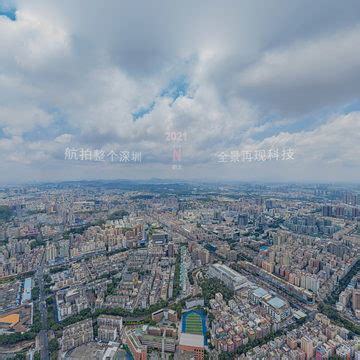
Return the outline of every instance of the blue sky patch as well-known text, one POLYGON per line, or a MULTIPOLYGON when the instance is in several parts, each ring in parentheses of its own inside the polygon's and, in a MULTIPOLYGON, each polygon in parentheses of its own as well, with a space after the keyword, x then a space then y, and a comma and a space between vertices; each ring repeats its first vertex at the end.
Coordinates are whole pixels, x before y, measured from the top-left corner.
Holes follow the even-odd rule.
POLYGON ((360 111, 360 100, 356 100, 346 105, 342 108, 342 112, 345 114, 349 114, 348 113, 360 111))
POLYGON ((187 78, 185 76, 181 76, 171 81, 167 87, 161 92, 160 96, 163 97, 169 97, 173 99, 174 101, 178 98, 186 95, 189 87, 189 83, 187 78))
POLYGON ((304 131, 310 131, 314 130, 326 122, 334 116, 345 115, 354 112, 360 111, 360 100, 356 100, 344 106, 336 107, 326 107, 320 110, 299 118, 290 119, 289 123, 281 124, 282 123, 276 124, 276 120, 282 120, 281 114, 274 114, 266 116, 263 120, 263 123, 273 122, 271 126, 263 131, 256 133, 252 136, 252 140, 261 141, 269 137, 274 136, 281 132, 297 133, 304 131))
POLYGON ((147 114, 149 114, 153 109, 155 105, 155 101, 153 101, 147 106, 141 108, 137 110, 132 113, 133 119, 135 121, 141 118, 147 114))
POLYGON ((0 16, 4 16, 11 20, 12 21, 16 21, 16 8, 14 7, 2 5, 0 1, 0 16))
MULTIPOLYGON (((181 76, 169 82, 169 84, 160 92, 160 97, 166 97, 171 98, 174 102, 178 98, 186 95, 189 87, 188 79, 184 76, 181 76)), ((150 113, 153 109, 156 103, 154 99, 148 106, 142 107, 132 113, 133 119, 135 121, 141 118, 150 113)))
POLYGON ((31 141, 50 140, 56 138, 56 137, 66 133, 74 135, 79 135, 80 133, 79 129, 73 126, 70 122, 67 116, 61 110, 54 108, 46 110, 51 114, 53 119, 49 126, 35 126, 32 130, 28 132, 23 135, 23 139, 26 141, 31 141))

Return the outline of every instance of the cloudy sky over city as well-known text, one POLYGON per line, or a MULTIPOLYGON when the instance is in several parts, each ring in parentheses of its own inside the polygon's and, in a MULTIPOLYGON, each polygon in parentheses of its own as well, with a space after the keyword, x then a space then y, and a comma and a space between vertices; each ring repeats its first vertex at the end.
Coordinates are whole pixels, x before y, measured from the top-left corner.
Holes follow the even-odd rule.
POLYGON ((360 175, 360 5, 360 1, 304 0, 172 1, 100 0, 0 0, 0 183, 59 180, 100 179, 147 179, 152 178, 175 179, 286 181, 360 181, 360 175), (116 161, 110 161, 110 153, 116 153, 116 161), (95 153, 104 155, 95 161, 95 153), (87 159, 82 158, 86 149, 87 159))

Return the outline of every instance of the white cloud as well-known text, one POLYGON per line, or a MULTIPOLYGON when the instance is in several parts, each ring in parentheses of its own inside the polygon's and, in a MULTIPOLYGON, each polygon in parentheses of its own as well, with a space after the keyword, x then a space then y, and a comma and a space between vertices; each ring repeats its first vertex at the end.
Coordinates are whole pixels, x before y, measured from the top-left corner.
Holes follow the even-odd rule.
MULTIPOLYGON (((0 16, 0 40, 2 44, 0 86, 0 130, 7 138, 0 138, 3 159, 49 168, 46 177, 53 171, 53 161, 68 170, 61 175, 74 177, 86 174, 83 163, 76 174, 76 166, 61 162, 65 145, 109 148, 116 146, 142 151, 152 162, 137 173, 147 175, 159 168, 160 175, 171 160, 172 145, 165 141, 166 131, 187 131, 189 140, 183 147, 184 160, 189 167, 202 167, 200 174, 210 175, 218 172, 213 165, 213 156, 217 151, 262 145, 255 139, 268 132, 275 135, 263 141, 294 142, 302 150, 312 140, 311 146, 323 155, 314 160, 327 165, 333 150, 321 136, 325 131, 332 140, 339 142, 341 131, 329 133, 338 122, 347 129, 342 118, 311 131, 294 134, 277 132, 296 119, 286 117, 287 113, 305 114, 328 104, 348 102, 359 92, 360 68, 357 60, 360 54, 360 32, 355 14, 360 5, 356 2, 346 5, 321 0, 316 4, 309 0, 268 2, 258 1, 225 1, 220 10, 217 1, 190 2, 186 0, 180 3, 117 1, 71 1, 17 0, 17 21, 0 16), (174 100, 160 95, 170 82, 181 76, 186 77, 189 87, 187 94, 174 100), (132 112, 151 106, 152 111, 134 122, 132 112), (272 109, 278 109, 281 116, 272 121, 272 109)), ((337 160, 347 162, 350 155, 348 147, 337 160)), ((111 168, 102 174, 111 177, 111 168)), ((252 175, 262 174, 262 170, 256 170, 252 175)), ((237 178, 237 170, 229 174, 237 178)), ((183 175, 192 176, 191 170, 183 175)))
POLYGON ((51 123, 51 116, 47 113, 42 110, 31 105, 22 104, 21 107, 12 107, 0 106, 0 126, 5 134, 11 136, 17 135, 21 135, 35 128, 36 126, 43 127, 49 126, 51 123))
MULTIPOLYGON (((305 170, 310 163, 319 167, 318 171, 321 172, 329 165, 339 165, 342 167, 360 167, 360 150, 359 146, 360 122, 360 112, 353 112, 346 115, 339 115, 330 119, 319 127, 310 131, 303 131, 295 133, 281 133, 275 136, 268 138, 261 142, 255 144, 255 148, 270 148, 274 146, 281 148, 293 148, 296 153, 296 163, 305 170)), ((341 173, 331 175, 334 177, 342 177, 341 173)), ((310 178, 312 174, 308 174, 310 178)))
POLYGON ((312 38, 305 41, 301 41, 284 48, 266 51, 259 60, 242 71, 238 76, 239 85, 244 93, 249 92, 253 98, 269 103, 274 107, 281 110, 305 112, 322 106, 331 105, 357 97, 360 89, 360 65, 359 61, 360 53, 360 26, 353 28, 339 31, 333 34, 312 38))
POLYGON ((48 64, 48 62, 61 57, 65 57, 69 54, 70 48, 70 39, 68 34, 60 27, 56 26, 45 19, 41 19, 30 12, 20 10, 16 12, 17 21, 12 21, 5 17, 0 17, 0 41, 2 45, 2 50, 0 59, 10 66, 13 61, 21 68, 29 70, 38 69, 48 64))

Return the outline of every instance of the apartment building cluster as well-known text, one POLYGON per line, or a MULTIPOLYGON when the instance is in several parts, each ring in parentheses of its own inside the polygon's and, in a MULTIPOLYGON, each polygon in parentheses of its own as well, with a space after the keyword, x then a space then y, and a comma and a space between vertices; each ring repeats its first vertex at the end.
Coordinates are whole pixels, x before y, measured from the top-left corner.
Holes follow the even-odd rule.
POLYGON ((338 301, 336 305, 337 310, 344 313, 348 316, 357 321, 360 321, 360 279, 359 274, 356 274, 351 280, 347 286, 339 295, 338 301))
POLYGON ((31 247, 35 240, 26 239, 22 239, 12 238, 4 245, 0 245, 0 279, 4 277, 23 274, 24 273, 33 271, 40 264, 44 251, 43 247, 31 247))
POLYGON ((55 297, 58 321, 61 321, 70 316, 75 315, 88 308, 92 309, 99 308, 104 304, 107 287, 111 284, 111 280, 107 280, 100 279, 81 285, 63 289, 56 292, 55 297))
POLYGON ((315 236, 323 235, 332 236, 336 231, 341 230, 339 226, 333 224, 331 220, 326 218, 316 217, 313 215, 299 215, 291 218, 285 222, 285 226, 290 230, 295 233, 300 234, 305 234, 315 236))
POLYGON ((75 258, 89 253, 103 251, 112 251, 122 249, 136 248, 143 237, 143 225, 140 223, 136 223, 120 224, 111 222, 102 226, 92 226, 85 230, 83 234, 70 234, 70 256, 75 258))
POLYGON ((62 337, 61 342, 61 347, 62 353, 72 349, 87 343, 94 341, 94 333, 93 328, 92 319, 87 319, 68 326, 64 328, 62 337))
POLYGON ((173 296, 173 290, 175 271, 175 258, 169 257, 165 246, 150 246, 146 249, 135 249, 128 258, 126 265, 122 273, 121 280, 113 293, 107 296, 105 306, 110 307, 122 307, 131 310, 138 308, 147 308, 152 305, 161 300, 165 301, 173 296))
POLYGON ((255 340, 260 339, 292 323, 293 319, 291 317, 292 311, 288 302, 280 298, 275 294, 271 294, 263 288, 258 287, 251 282, 247 282, 246 287, 243 287, 233 298, 226 302, 221 293, 217 293, 214 299, 210 299, 210 311, 213 317, 210 333, 211 333, 211 342, 218 351, 233 352, 243 345, 255 340))
POLYGON ((337 283, 339 279, 343 277, 358 258, 360 254, 358 246, 348 245, 341 241, 333 239, 331 240, 325 240, 303 236, 296 236, 286 233, 279 233, 275 242, 276 244, 269 249, 262 251, 254 258, 253 263, 270 273, 284 279, 289 283, 298 287, 309 290, 321 298, 325 298, 337 283))
POLYGON ((209 250, 205 248, 201 245, 193 241, 188 243, 188 249, 189 251, 195 267, 198 267, 206 265, 210 262, 210 254, 209 250))
POLYGON ((123 330, 123 318, 119 316, 102 315, 97 318, 98 332, 98 337, 97 335, 98 340, 106 342, 110 342, 117 341, 121 337, 123 330))
POLYGON ((318 360, 324 360, 332 357, 344 359, 360 359, 360 337, 353 338, 349 336, 349 331, 341 327, 334 325, 330 321, 325 315, 318 313, 313 321, 309 321, 300 327, 294 329, 260 347, 256 347, 245 354, 233 358, 237 360, 274 359, 309 360, 315 359, 318 360))
POLYGON ((120 271, 124 268, 126 260, 128 256, 128 252, 124 251, 113 255, 104 255, 90 258, 81 262, 74 262, 68 265, 68 269, 53 273, 51 276, 53 284, 51 289, 56 290, 71 286, 78 285, 85 283, 98 278, 105 277, 110 274, 113 274, 120 271))
POLYGON ((360 197, 358 196, 352 196, 354 197, 349 197, 347 200, 347 205, 341 205, 343 204, 335 205, 324 205, 322 208, 322 215, 325 217, 331 217, 347 219, 356 219, 360 217, 360 207, 359 209, 360 201, 360 197))

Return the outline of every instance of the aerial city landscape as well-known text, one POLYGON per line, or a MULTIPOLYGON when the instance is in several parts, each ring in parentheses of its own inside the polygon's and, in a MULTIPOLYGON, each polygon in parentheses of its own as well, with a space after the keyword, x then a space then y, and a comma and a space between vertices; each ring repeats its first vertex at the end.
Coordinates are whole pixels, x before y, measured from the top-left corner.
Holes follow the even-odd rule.
POLYGON ((360 0, 0 0, 0 360, 360 360, 360 0))
POLYGON ((71 182, 22 187, 3 188, 0 193, 1 213, 0 241, 1 245, 0 350, 2 354, 32 354, 33 358, 68 359, 315 359, 360 357, 360 205, 359 187, 316 185, 207 184, 203 183, 101 181, 97 182, 71 182))

